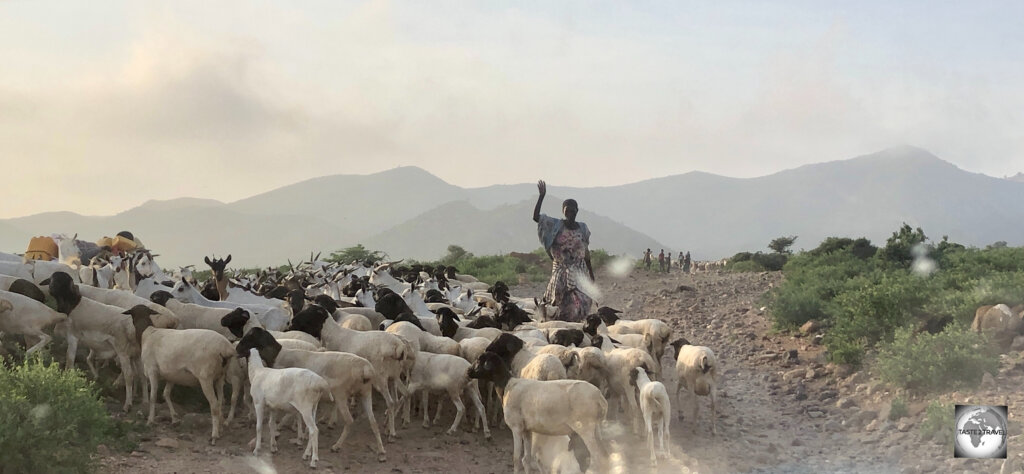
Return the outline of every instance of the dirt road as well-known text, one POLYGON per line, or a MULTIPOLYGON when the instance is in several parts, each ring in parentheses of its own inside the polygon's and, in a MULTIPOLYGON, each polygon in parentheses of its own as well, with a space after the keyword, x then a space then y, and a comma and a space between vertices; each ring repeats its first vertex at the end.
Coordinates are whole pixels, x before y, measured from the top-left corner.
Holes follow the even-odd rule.
MULTIPOLYGON (((781 279, 780 273, 713 273, 690 275, 637 272, 621 279, 598 275, 604 295, 600 304, 624 310, 628 319, 655 317, 668 321, 677 337, 682 335, 693 343, 712 347, 722 363, 717 437, 710 434, 710 403, 702 396, 697 420, 671 421, 672 456, 653 469, 648 465, 644 444, 619 423, 610 422, 605 431, 614 448, 613 463, 616 472, 859 472, 999 471, 997 460, 953 460, 945 447, 921 440, 915 426, 922 420, 925 401, 910 398, 910 416, 898 421, 887 421, 887 404, 894 396, 864 374, 847 374, 824 362, 823 348, 813 344, 813 338, 774 333, 761 307, 761 296, 781 279)), ((365 419, 359 419, 341 454, 327 451, 341 430, 321 427, 321 463, 317 472, 472 473, 511 473, 511 437, 506 427, 494 428, 494 439, 486 442, 478 432, 444 436, 445 422, 424 430, 415 417, 411 426, 399 429, 399 440, 386 444, 387 461, 379 464, 369 446, 371 437, 365 419)), ((181 426, 169 426, 165 417, 145 435, 139 449, 130 455, 106 454, 102 461, 105 472, 308 472, 300 458, 302 449, 286 442, 294 433, 283 431, 280 452, 254 459, 246 446, 255 431, 252 423, 235 421, 215 447, 207 444, 209 425, 207 413, 188 414, 181 426)), ((995 383, 1021 386, 1023 363, 1000 372, 995 383)), ((536 284, 512 288, 513 295, 539 296, 544 286, 536 284)), ((1023 406, 1019 394, 1001 401, 1011 404, 1011 421, 1015 407, 1023 406)), ((675 375, 668 369, 666 387, 675 387, 675 375)), ((662 364, 672 368, 671 348, 662 364)), ((452 413, 446 412, 443 418, 450 424, 452 413)), ((375 403, 380 421, 380 403, 375 403)))

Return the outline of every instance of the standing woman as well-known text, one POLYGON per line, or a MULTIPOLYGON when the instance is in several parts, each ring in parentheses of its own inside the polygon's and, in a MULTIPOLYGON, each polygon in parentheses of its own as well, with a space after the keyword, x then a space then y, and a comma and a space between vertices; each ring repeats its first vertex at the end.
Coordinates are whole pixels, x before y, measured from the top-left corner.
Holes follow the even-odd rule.
POLYGON ((558 219, 540 213, 541 206, 546 193, 546 183, 541 179, 538 183, 539 197, 532 217, 538 226, 538 236, 548 254, 552 259, 552 275, 544 295, 544 300, 558 307, 557 319, 575 322, 583 321, 589 313, 593 300, 579 288, 588 276, 591 283, 595 280, 590 259, 589 245, 590 231, 584 223, 576 221, 578 206, 575 200, 567 199, 563 202, 562 209, 565 219, 558 219))

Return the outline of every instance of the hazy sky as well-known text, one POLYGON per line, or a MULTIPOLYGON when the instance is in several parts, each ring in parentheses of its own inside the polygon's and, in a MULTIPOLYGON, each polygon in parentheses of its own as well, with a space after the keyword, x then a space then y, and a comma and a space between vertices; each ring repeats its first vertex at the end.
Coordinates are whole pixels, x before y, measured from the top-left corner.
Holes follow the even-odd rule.
POLYGON ((808 163, 843 159, 904 143, 925 148, 967 170, 1001 177, 1024 169, 1024 2, 870 2, 704 2, 470 2, 208 1, 141 2, 0 0, 0 164, 5 169, 0 218, 56 210, 108 215, 148 200, 190 196, 231 201, 310 177, 342 173, 370 173, 402 165, 418 165, 454 184, 467 187, 547 179, 552 184, 582 186, 610 185, 696 170, 740 177, 758 176, 808 163))

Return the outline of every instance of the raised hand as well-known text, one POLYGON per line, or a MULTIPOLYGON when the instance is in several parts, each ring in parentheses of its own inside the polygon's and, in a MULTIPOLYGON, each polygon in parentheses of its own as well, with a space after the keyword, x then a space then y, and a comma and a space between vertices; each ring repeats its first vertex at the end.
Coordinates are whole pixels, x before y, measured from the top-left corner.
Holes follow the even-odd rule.
POLYGON ((539 180, 537 184, 538 190, 539 190, 539 194, 542 196, 546 195, 546 184, 544 180, 539 180))

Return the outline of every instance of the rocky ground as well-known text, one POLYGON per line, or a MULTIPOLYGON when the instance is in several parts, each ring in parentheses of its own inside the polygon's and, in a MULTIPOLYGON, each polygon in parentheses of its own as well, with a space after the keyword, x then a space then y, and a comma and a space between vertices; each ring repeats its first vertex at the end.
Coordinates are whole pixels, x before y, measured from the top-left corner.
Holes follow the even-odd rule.
MULTIPOLYGON (((1004 357, 1001 369, 977 389, 938 396, 943 402, 1009 405, 1010 421, 1009 461, 952 459, 952 447, 921 438, 920 428, 929 399, 888 389, 865 371, 855 373, 827 363, 813 333, 775 333, 762 307, 762 294, 781 281, 780 273, 709 273, 694 275, 648 273, 641 271, 623 278, 598 275, 604 295, 598 303, 624 310, 627 318, 661 318, 670 323, 676 335, 713 349, 721 362, 717 436, 711 435, 708 399, 701 397, 698 420, 673 420, 671 428, 672 454, 654 470, 647 465, 644 444, 616 421, 605 426, 614 449, 613 462, 615 472, 862 472, 1018 472, 1024 465, 1019 418, 1024 411, 1024 364, 1019 353, 1004 357), (890 404, 897 396, 907 401, 908 416, 889 421, 890 404)), ((399 430, 399 440, 386 444, 387 461, 379 464, 369 447, 370 433, 362 418, 340 454, 327 451, 341 430, 322 427, 320 472, 435 472, 498 473, 511 471, 511 437, 506 428, 494 428, 494 440, 484 441, 478 433, 461 432, 453 436, 443 436, 444 427, 421 428, 418 422, 399 430)), ((255 431, 249 422, 237 422, 227 429, 225 437, 212 447, 207 444, 209 417, 201 412, 187 415, 179 426, 171 426, 164 420, 143 434, 139 448, 128 455, 101 450, 104 472, 296 472, 308 470, 300 459, 301 449, 286 443, 292 432, 283 432, 280 452, 255 459, 246 445, 255 431)), ((534 296, 543 292, 541 283, 512 288, 513 295, 534 296)), ((675 387, 675 375, 666 370, 666 386, 675 387)), ((663 364, 672 367, 671 348, 663 364)))

